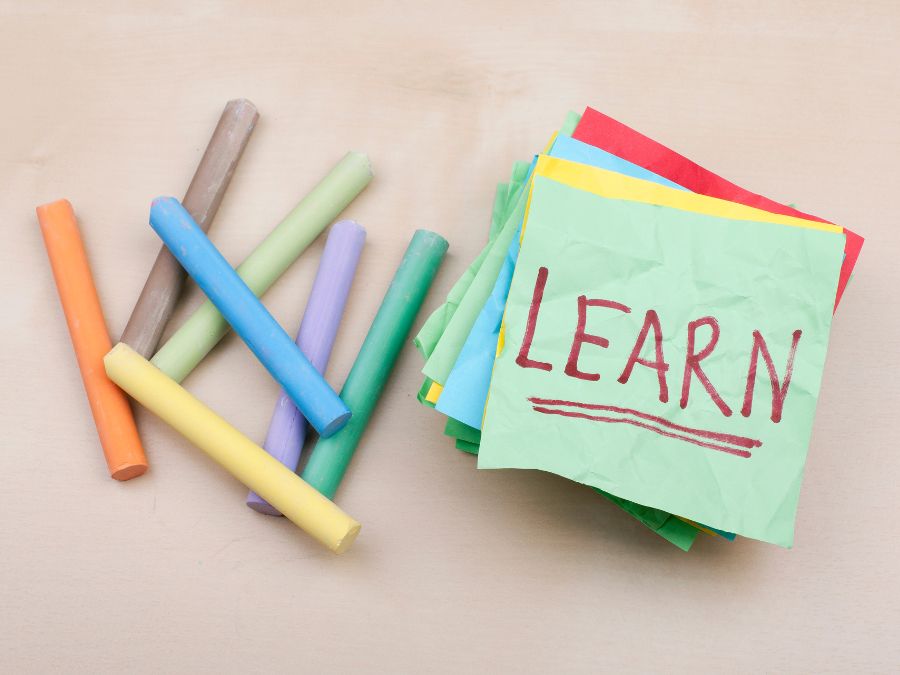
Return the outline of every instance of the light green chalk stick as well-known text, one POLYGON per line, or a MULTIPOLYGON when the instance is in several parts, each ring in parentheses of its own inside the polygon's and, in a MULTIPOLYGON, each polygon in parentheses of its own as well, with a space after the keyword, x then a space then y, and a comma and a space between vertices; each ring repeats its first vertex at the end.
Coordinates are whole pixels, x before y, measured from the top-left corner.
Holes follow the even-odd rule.
MULTIPOLYGON (((330 171, 271 232, 235 270, 257 297, 265 293, 315 239, 371 181, 373 175, 368 157, 364 153, 348 152, 330 171)), ((228 332, 229 325, 212 303, 208 300, 202 304, 150 360, 153 364, 177 382, 181 382, 228 332)))
POLYGON ((517 195, 530 166, 529 162, 515 162, 510 183, 502 183, 497 186, 489 231, 489 241, 479 254, 453 286, 448 294, 444 303, 430 315, 414 338, 414 344, 427 361, 449 323, 459 303, 467 292, 501 226, 506 221, 506 213, 512 206, 509 202, 513 194, 517 195))

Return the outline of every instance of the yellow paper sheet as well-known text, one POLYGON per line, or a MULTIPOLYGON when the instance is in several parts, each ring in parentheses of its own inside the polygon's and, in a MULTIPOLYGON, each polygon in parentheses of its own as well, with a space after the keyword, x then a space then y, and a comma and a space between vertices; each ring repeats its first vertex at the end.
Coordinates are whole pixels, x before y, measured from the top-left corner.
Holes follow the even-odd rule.
MULTIPOLYGON (((533 174, 588 192, 607 198, 641 202, 713 216, 741 220, 773 223, 837 233, 843 233, 843 227, 796 217, 777 214, 729 201, 671 188, 603 169, 558 158, 543 155, 538 158, 533 174)), ((532 192, 530 187, 521 237, 525 234, 532 192)), ((504 329, 501 325, 498 346, 498 354, 504 343, 504 329)))

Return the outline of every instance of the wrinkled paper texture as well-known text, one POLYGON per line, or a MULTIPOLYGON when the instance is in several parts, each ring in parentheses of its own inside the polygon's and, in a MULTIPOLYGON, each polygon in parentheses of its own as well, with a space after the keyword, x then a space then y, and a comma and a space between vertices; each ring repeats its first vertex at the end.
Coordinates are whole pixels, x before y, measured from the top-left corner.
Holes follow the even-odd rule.
MULTIPOLYGON (((524 468, 550 471, 626 499, 746 536, 790 547, 799 490, 825 357, 844 242, 841 231, 732 219, 634 201, 609 199, 548 179, 538 170, 534 178, 524 237, 506 306, 504 347, 496 359, 479 454, 479 468, 524 468), (719 340, 701 368, 732 412, 727 418, 715 404, 696 375, 692 377, 687 407, 680 406, 689 321, 713 315, 720 326, 719 340), (765 362, 759 358, 751 415, 741 414, 755 329, 762 333, 779 378, 783 379, 794 330, 802 330, 780 423, 771 421, 772 391, 765 362), (661 402, 657 371, 637 363, 626 384, 618 382, 649 310, 659 313, 669 400, 661 402), (601 374, 598 381, 579 380, 564 373, 576 327, 579 295, 622 303, 630 313, 604 307, 587 307, 585 332, 609 339, 608 348, 585 342, 576 365, 581 371, 601 374), (675 437, 665 424, 760 441, 741 456, 675 437), (550 363, 551 371, 517 365, 539 268, 548 272, 528 358, 550 363), (607 406, 635 411, 644 417, 578 406, 607 406), (614 423, 589 418, 625 418, 633 421, 614 423), (539 405, 528 398, 570 403, 539 405), (634 423, 671 432, 667 436, 634 423)), ((708 325, 697 328, 695 354, 711 339, 708 325)), ((639 356, 648 361, 655 359, 652 330, 639 356)), ((688 194, 694 204, 711 198, 688 194)), ((673 434, 698 439, 695 432, 673 434)))

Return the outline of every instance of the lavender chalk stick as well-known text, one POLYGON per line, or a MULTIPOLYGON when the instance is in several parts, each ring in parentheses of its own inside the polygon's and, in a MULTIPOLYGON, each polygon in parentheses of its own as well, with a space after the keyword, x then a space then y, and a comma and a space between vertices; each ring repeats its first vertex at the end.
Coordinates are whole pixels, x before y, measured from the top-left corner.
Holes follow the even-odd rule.
MULTIPOLYGON (((344 220, 333 225, 327 239, 312 289, 295 342, 319 373, 325 372, 366 236, 364 228, 354 221, 344 220)), ((293 472, 297 468, 307 429, 307 422, 286 392, 282 390, 277 401, 263 448, 293 472)), ((281 516, 280 512, 251 490, 245 503, 252 509, 268 515, 281 516)))

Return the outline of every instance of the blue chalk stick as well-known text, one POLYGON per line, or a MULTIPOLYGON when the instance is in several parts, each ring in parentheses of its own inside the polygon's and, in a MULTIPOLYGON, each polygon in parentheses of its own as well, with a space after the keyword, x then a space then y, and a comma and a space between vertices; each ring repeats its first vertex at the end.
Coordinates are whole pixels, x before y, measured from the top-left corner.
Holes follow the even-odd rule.
POLYGON ((171 252, 232 327, 291 398, 303 415, 322 437, 327 437, 344 427, 352 413, 288 335, 197 225, 189 213, 174 197, 160 197, 153 201, 150 214, 150 224, 171 252))

